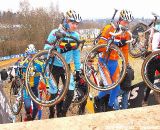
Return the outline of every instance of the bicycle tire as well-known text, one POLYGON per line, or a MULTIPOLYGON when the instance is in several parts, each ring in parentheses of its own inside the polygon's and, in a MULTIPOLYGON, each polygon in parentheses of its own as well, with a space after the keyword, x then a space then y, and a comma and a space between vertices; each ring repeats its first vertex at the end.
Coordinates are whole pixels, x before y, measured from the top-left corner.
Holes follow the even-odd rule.
POLYGON ((145 54, 148 48, 149 32, 146 32, 144 37, 142 36, 141 38, 139 34, 142 32, 142 33, 148 29, 148 26, 142 23, 139 23, 133 27, 131 31, 133 35, 133 40, 134 38, 133 42, 129 43, 129 55, 130 53, 131 57, 136 58, 140 57, 144 54, 145 54))
POLYGON ((18 92, 15 92, 15 90, 16 88, 15 88, 13 87, 18 87, 17 84, 16 85, 16 80, 13 80, 11 85, 10 92, 10 99, 9 97, 10 101, 10 107, 11 111, 14 115, 18 115, 20 112, 22 108, 23 102, 22 103, 23 99, 22 94, 22 88, 21 90, 20 86, 18 86, 20 87, 16 89, 18 89, 20 89, 16 91, 18 92), (13 102, 12 99, 15 98, 15 99, 13 102), (19 96, 19 99, 17 99, 18 97, 19 96), (22 95, 19 95, 20 93, 22 95))
MULTIPOLYGON (((65 77, 66 80, 62 90, 60 92, 59 89, 61 88, 58 88, 57 97, 52 100, 46 100, 48 99, 43 100, 35 96, 32 90, 29 82, 30 80, 29 81, 30 68, 35 68, 32 66, 36 59, 40 60, 42 56, 43 58, 45 59, 41 60, 45 63, 45 66, 49 66, 49 61, 50 59, 45 58, 48 54, 48 50, 43 50, 41 51, 35 55, 33 57, 29 63, 26 71, 25 81, 26 87, 30 96, 31 96, 31 99, 39 105, 47 107, 54 105, 55 105, 61 101, 64 97, 66 94, 68 90, 70 79, 70 71, 68 65, 62 55, 56 51, 52 51, 51 54, 53 56, 49 57, 52 59, 54 57, 58 58, 64 67, 65 73, 66 74, 65 77)), ((50 69, 48 69, 48 70, 51 76, 52 76, 52 80, 54 80, 55 81, 51 72, 50 73, 50 69)), ((44 80, 45 78, 48 79, 45 76, 42 76, 44 80)), ((43 71, 47 71, 47 69, 45 70, 43 71)), ((57 87, 59 87, 58 85, 57 87)))
POLYGON ((147 66, 152 59, 157 56, 160 56, 160 50, 153 52, 149 55, 147 56, 142 65, 141 72, 142 78, 143 80, 149 88, 157 92, 160 92, 160 88, 158 87, 154 87, 155 85, 149 81, 151 80, 148 79, 147 72, 147 66))
MULTIPOLYGON (((90 56, 91 58, 94 53, 98 53, 97 52, 100 48, 104 48, 109 44, 99 44, 101 45, 96 45, 96 46, 92 48, 86 57, 84 61, 84 66, 83 71, 84 69, 84 75, 86 80, 90 86, 97 90, 102 91, 110 90, 114 88, 119 84, 121 83, 126 73, 126 61, 124 56, 122 52, 119 48, 119 47, 113 44, 112 43, 109 49, 109 51, 113 51, 111 50, 117 51, 118 56, 119 54, 120 60, 119 58, 118 63, 120 63, 120 67, 118 68, 122 68, 120 70, 120 75, 117 81, 112 83, 112 84, 106 86, 102 86, 96 83, 94 83, 96 82, 92 80, 94 79, 90 79, 93 77, 90 77, 89 72, 90 67, 86 67, 89 65, 87 65, 90 61, 90 59, 91 61, 90 56)), ((101 76, 97 76, 98 78, 101 76)), ((98 70, 97 73, 99 72, 98 70)), ((96 58, 97 60, 97 57, 96 58)), ((94 64, 95 66, 95 63, 94 64)))

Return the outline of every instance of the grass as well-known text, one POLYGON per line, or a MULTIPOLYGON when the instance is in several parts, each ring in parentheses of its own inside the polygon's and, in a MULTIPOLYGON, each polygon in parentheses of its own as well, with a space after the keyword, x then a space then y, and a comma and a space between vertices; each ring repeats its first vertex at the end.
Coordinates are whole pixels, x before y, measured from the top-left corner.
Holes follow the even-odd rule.
POLYGON ((132 83, 133 84, 134 84, 138 83, 142 81, 141 73, 141 69, 143 61, 141 58, 135 58, 129 57, 129 62, 132 67, 134 70, 134 79, 132 83))

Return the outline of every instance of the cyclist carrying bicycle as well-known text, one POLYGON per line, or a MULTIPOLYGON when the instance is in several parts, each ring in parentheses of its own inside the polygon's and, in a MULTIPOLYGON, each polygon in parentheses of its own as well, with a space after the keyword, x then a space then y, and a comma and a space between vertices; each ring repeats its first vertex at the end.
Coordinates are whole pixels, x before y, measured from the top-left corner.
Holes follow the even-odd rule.
MULTIPOLYGON (((109 40, 112 36, 114 33, 118 33, 117 34, 114 39, 114 43, 121 49, 124 55, 126 60, 126 64, 128 65, 128 46, 127 41, 130 41, 132 37, 131 33, 128 30, 128 26, 131 21, 132 23, 133 17, 133 16, 131 12, 127 10, 122 10, 120 11, 119 20, 117 21, 117 25, 115 26, 111 24, 106 26, 102 31, 102 32, 101 36, 108 39, 109 40), (120 32, 122 33, 119 33, 120 32)), ((105 60, 105 59, 104 55, 106 54, 102 55, 102 57, 98 60, 105 66, 107 66, 107 68, 110 74, 111 82, 114 82, 119 75, 120 71, 119 72, 118 59, 116 52, 115 53, 114 51, 110 53, 110 57, 108 62, 106 65, 105 60)), ((105 95, 110 94, 109 100, 107 108, 107 111, 112 110, 113 110, 114 103, 117 97, 120 90, 120 84, 113 89, 109 91, 100 91, 97 98, 95 98, 96 101, 94 102, 102 102, 100 101, 105 95)), ((106 43, 105 42, 105 40, 101 39, 97 42, 100 44, 106 43)), ((105 51, 103 49, 99 51, 103 51, 101 52, 105 51)))
MULTIPOLYGON (((58 37, 56 36, 56 32, 61 32, 62 34, 66 34, 66 35, 75 37, 78 41, 80 38, 80 37, 76 30, 78 26, 78 25, 82 20, 81 16, 79 14, 72 10, 68 10, 65 14, 61 24, 58 26, 60 27, 51 31, 45 44, 44 49, 49 49, 51 48, 50 44, 54 44, 57 38, 60 38, 62 42, 61 42, 57 48, 57 51, 62 54, 66 61, 69 67, 71 62, 74 61, 74 65, 76 72, 76 80, 79 80, 80 77, 79 74, 81 64, 80 59, 80 50, 78 49, 73 49, 76 45, 74 41, 72 39, 65 37, 58 37)), ((57 109, 57 117, 67 116, 66 115, 67 111, 72 101, 74 93, 75 85, 73 75, 71 74, 69 89, 65 98, 65 101, 63 101, 56 105, 57 109)), ((60 79, 60 77, 64 85, 65 82, 65 73, 62 65, 57 61, 59 60, 55 59, 53 65, 52 73, 58 85, 60 79)), ((49 118, 53 118, 54 116, 55 111, 54 110, 54 106, 52 106, 49 108, 50 112, 49 118)), ((51 96, 51 100, 52 99, 56 97, 56 93, 53 92, 51 96)))
MULTIPOLYGON (((26 114, 26 118, 23 120, 27 121, 34 120, 36 117, 38 110, 38 104, 37 104, 31 100, 31 98, 28 93, 26 89, 24 87, 23 92, 23 96, 25 108, 26 114), (33 104, 33 109, 31 109, 32 107, 32 102, 33 104)), ((39 61, 36 61, 34 64, 34 66, 36 70, 35 69, 35 74, 32 76, 30 76, 30 80, 29 80, 31 87, 32 85, 32 90, 35 96, 38 97, 38 87, 40 79, 40 75, 38 75, 38 72, 42 72, 43 70, 43 63, 39 61)), ((33 56, 33 55, 37 53, 37 50, 36 50, 34 45, 33 44, 29 44, 27 50, 25 52, 27 56, 25 60, 21 62, 20 61, 20 65, 21 65, 23 69, 22 70, 23 73, 26 73, 26 69, 28 65, 28 63, 33 56)))

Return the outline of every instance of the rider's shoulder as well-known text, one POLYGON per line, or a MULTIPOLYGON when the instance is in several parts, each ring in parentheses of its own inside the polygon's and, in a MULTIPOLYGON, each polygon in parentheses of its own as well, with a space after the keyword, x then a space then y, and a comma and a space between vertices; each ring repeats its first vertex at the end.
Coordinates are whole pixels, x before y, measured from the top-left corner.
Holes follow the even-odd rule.
POLYGON ((60 31, 58 29, 54 29, 49 33, 51 34, 55 34, 55 32, 60 31))
POLYGON ((114 30, 115 28, 110 24, 109 24, 105 25, 105 27, 103 28, 103 32, 106 32, 107 30, 107 32, 110 31, 114 30))
POLYGON ((115 28, 110 24, 106 24, 104 28, 105 29, 107 30, 108 29, 114 28, 113 29, 115 28))
POLYGON ((77 32, 76 31, 72 32, 73 35, 77 36, 81 35, 77 32))

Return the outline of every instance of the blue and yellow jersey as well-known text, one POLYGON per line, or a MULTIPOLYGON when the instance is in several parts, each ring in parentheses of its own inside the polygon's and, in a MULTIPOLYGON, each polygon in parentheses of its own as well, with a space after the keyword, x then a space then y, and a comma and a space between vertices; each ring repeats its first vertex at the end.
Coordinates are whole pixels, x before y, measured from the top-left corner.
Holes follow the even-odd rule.
MULTIPOLYGON (((31 72, 33 70, 32 74, 29 78, 29 80, 30 86, 37 89, 39 84, 40 78, 40 73, 43 72, 43 62, 36 60, 33 66, 35 68, 32 69, 31 67, 31 72)), ((22 70, 23 74, 23 78, 25 78, 26 69, 28 65, 28 62, 30 61, 26 60, 25 59, 25 63, 24 61, 20 62, 20 65, 24 66, 22 67, 23 69, 22 70)), ((23 98, 30 98, 30 96, 29 96, 27 91, 26 90, 25 88, 23 91, 23 98)))
MULTIPOLYGON (((39 82, 40 78, 40 73, 43 72, 43 68, 44 70, 43 66, 43 62, 42 62, 38 60, 36 60, 33 67, 35 67, 30 69, 30 70, 32 74, 29 79, 30 85, 32 87, 38 87, 39 82)), ((24 71, 22 72, 26 73, 26 69, 28 65, 28 61, 27 61, 22 65, 26 68, 22 70, 24 71)))
MULTIPOLYGON (((107 38, 108 40, 111 36, 110 32, 114 33, 115 32, 115 28, 111 25, 109 24, 107 25, 106 25, 102 31, 102 32, 101 36, 107 38)), ((126 31, 126 32, 123 33, 119 35, 115 36, 115 40, 119 41, 118 40, 122 41, 120 40, 125 40, 127 41, 131 39, 131 37, 130 33, 126 31)), ((124 46, 120 47, 120 48, 122 51, 125 57, 126 61, 127 64, 128 62, 128 44, 127 44, 124 46)), ((113 51, 112 50, 110 57, 111 60, 118 60, 118 57, 117 52, 113 51)), ((98 43, 101 44, 103 44, 107 42, 102 39, 100 39, 98 43)), ((105 48, 101 48, 101 50, 99 51, 104 51, 105 53, 105 48)))
MULTIPOLYGON (((74 61, 75 70, 78 71, 80 70, 81 63, 80 62, 80 50, 78 49, 74 49, 76 50, 71 50, 64 53, 62 53, 62 54, 65 59, 68 65, 69 64, 73 61, 72 60, 74 61)), ((47 42, 51 44, 52 42, 53 44, 56 39, 56 37, 55 32, 59 30, 60 29, 55 29, 51 31, 48 37, 47 42)), ((76 32, 67 32, 66 33, 68 36, 72 36, 76 38, 78 41, 80 38, 80 37, 78 33, 76 32)), ((60 46, 57 46, 57 50, 60 54, 61 53, 61 49, 65 48, 63 47, 68 43, 62 42, 58 45, 60 46)), ((70 45, 73 46, 73 49, 76 45, 76 43, 71 41, 73 41, 73 40, 69 38, 65 38, 67 37, 60 39, 63 41, 68 41, 72 44, 70 45)), ((57 66, 62 67, 62 64, 60 60, 56 58, 54 61, 54 65, 57 66)), ((45 44, 44 49, 48 50, 49 49, 52 47, 48 44, 45 44)))

